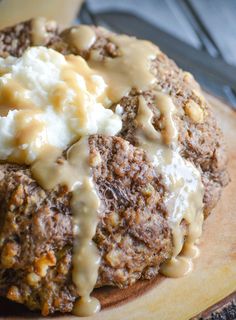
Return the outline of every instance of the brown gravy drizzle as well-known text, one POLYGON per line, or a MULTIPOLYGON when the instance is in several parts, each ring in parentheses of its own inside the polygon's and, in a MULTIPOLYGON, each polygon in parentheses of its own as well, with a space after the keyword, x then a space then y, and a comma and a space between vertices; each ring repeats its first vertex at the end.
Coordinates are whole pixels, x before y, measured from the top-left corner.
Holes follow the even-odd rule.
POLYGON ((71 44, 73 48, 74 47, 78 50, 82 51, 87 50, 93 45, 96 40, 96 35, 94 31, 91 27, 85 25, 81 25, 78 29, 78 27, 72 28, 68 34, 67 35, 67 41, 70 46, 71 44))
POLYGON ((47 32, 45 27, 47 19, 43 17, 39 17, 32 20, 32 30, 31 35, 32 39, 32 43, 34 46, 43 45, 44 45, 47 38, 47 32))
MULTIPOLYGON (((151 160, 158 173, 162 175, 163 181, 170 191, 165 197, 165 201, 168 212, 168 219, 173 235, 173 257, 161 266, 161 272, 168 276, 176 277, 188 273, 192 268, 191 258, 197 254, 196 243, 201 234, 203 218, 202 209, 203 189, 200 174, 194 166, 179 155, 177 142, 178 138, 178 131, 174 119, 176 109, 170 97, 160 92, 156 92, 156 105, 162 117, 162 128, 161 132, 156 131, 152 123, 153 113, 140 95, 138 112, 136 118, 136 135, 137 145, 144 149, 151 160)), ((100 201, 93 182, 92 171, 89 165, 89 150, 87 132, 82 130, 81 139, 69 148, 66 159, 62 161, 57 160, 63 151, 46 145, 45 151, 39 159, 31 166, 32 174, 41 186, 47 190, 54 188, 59 184, 66 185, 72 193, 71 207, 73 216, 73 225, 74 241, 72 278, 80 297, 75 303, 73 311, 75 315, 84 316, 91 315, 100 309, 100 302, 90 296, 97 280, 100 259, 98 251, 92 240, 95 234, 98 221, 98 213, 100 206, 100 201)), ((95 50, 91 50, 88 62, 89 68, 82 58, 71 56, 66 58, 71 67, 63 70, 63 78, 69 87, 76 88, 76 80, 75 73, 81 71, 81 67, 84 63, 82 74, 85 78, 89 78, 90 67, 97 74, 101 75, 107 84, 106 95, 102 101, 108 108, 111 103, 117 103, 124 96, 128 95, 132 88, 142 91, 151 89, 155 84, 156 78, 150 71, 151 61, 160 53, 159 49, 149 42, 122 35, 109 35, 110 40, 118 47, 118 55, 114 58, 106 57, 102 59, 95 50), (77 71, 78 59, 82 61, 77 71)), ((66 38, 67 42, 79 50, 87 50, 95 43, 96 35, 93 29, 87 26, 79 26, 72 29, 66 38)), ((32 35, 34 45, 43 44, 45 39, 44 20, 36 19, 33 24, 33 31, 32 35)), ((51 98, 54 106, 61 112, 61 101, 65 96, 67 88, 65 85, 60 85, 51 98)), ((83 105, 83 93, 77 92, 74 102, 83 105)), ((86 123, 86 114, 81 106, 82 128, 86 123)), ((12 102, 16 109, 19 103, 12 96, 12 102)), ((93 93, 93 84, 88 82, 89 91, 93 93)), ((4 109, 4 101, 0 101, 0 107, 4 109)), ((24 108, 28 108, 28 102, 26 101, 24 108)), ((8 90, 4 94, 9 95, 8 90)))
MULTIPOLYGON (((149 89, 155 83, 156 79, 154 75, 150 71, 151 61, 155 58, 159 51, 160 50, 151 43, 147 41, 141 40, 124 35, 110 35, 109 38, 118 48, 118 56, 115 58, 106 57, 102 62, 98 56, 98 58, 90 59, 88 62, 91 68, 92 68, 102 76, 107 84, 108 84, 107 93, 108 98, 113 102, 118 102, 123 97, 127 95, 131 90, 133 88, 144 91, 149 89)), ((93 50, 91 52, 91 56, 94 57, 93 50)))
POLYGON ((80 316, 88 316, 100 310, 100 304, 98 300, 90 296, 90 294, 94 288, 97 280, 100 257, 96 246, 92 240, 95 234, 98 221, 97 213, 100 205, 100 201, 93 183, 92 170, 88 163, 89 155, 88 137, 83 137, 76 143, 71 146, 67 152, 67 156, 66 160, 57 162, 57 158, 61 154, 60 150, 55 149, 34 163, 31 168, 32 174, 42 187, 49 190, 60 184, 67 186, 72 193, 71 207, 73 215, 73 229, 74 239, 72 279, 77 288, 78 294, 82 298, 75 302, 73 313, 80 316))
POLYGON ((23 87, 22 88, 18 82, 12 79, 8 79, 4 84, 1 84, 0 91, 0 114, 1 116, 5 116, 8 114, 9 110, 22 109, 34 109, 35 107, 31 100, 27 97, 26 91, 23 87))
POLYGON ((163 181, 170 193, 165 197, 165 201, 168 211, 168 218, 169 224, 172 230, 173 242, 173 251, 172 258, 161 266, 161 273, 170 277, 179 277, 189 273, 192 269, 192 259, 199 253, 196 244, 202 233, 203 213, 203 187, 200 174, 196 168, 189 162, 181 157, 175 148, 177 140, 177 129, 174 122, 173 117, 175 113, 175 107, 170 97, 161 93, 156 93, 156 99, 157 107, 163 116, 163 129, 161 134, 155 130, 152 124, 153 113, 147 105, 143 97, 139 97, 139 107, 136 119, 137 127, 136 137, 139 145, 146 151, 157 170, 163 177, 163 181), (184 220, 187 224, 187 230, 183 223, 184 220))

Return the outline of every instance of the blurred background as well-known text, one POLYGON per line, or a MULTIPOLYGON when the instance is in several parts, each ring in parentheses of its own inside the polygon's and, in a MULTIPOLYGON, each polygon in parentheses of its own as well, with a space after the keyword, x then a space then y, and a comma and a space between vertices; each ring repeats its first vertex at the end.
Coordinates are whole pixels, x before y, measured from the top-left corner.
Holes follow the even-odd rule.
POLYGON ((153 24, 155 26, 198 49, 206 49, 212 57, 223 57, 228 63, 236 65, 236 0, 144 0, 87 0, 87 5, 92 14, 97 14, 106 11, 124 11, 138 16, 153 24))

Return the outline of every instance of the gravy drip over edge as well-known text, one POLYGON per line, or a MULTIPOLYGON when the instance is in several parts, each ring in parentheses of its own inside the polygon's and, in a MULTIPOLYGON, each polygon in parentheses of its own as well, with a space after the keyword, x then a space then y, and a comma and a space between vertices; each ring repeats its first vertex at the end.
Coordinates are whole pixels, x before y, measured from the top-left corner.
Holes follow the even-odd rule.
POLYGON ((152 125, 153 113, 146 103, 143 97, 139 97, 139 106, 136 121, 137 128, 136 133, 136 137, 139 146, 143 148, 147 153, 157 171, 157 174, 161 174, 164 183, 169 191, 164 200, 168 213, 167 219, 172 230, 173 244, 173 249, 172 258, 161 266, 161 273, 170 277, 179 277, 189 273, 192 269, 192 259, 199 253, 196 244, 202 233, 203 213, 203 187, 199 171, 188 161, 182 158, 176 149, 176 144, 178 136, 178 132, 173 119, 175 112, 175 107, 170 97, 161 93, 156 93, 156 104, 163 118, 163 129, 161 133, 157 132, 152 125))
MULTIPOLYGON (((157 172, 161 174, 166 185, 170 192, 166 197, 165 201, 168 211, 168 221, 172 230, 173 238, 173 257, 167 262, 162 265, 161 272, 167 276, 176 277, 184 275, 192 270, 192 263, 191 258, 198 254, 198 250, 195 244, 202 232, 203 214, 203 187, 199 171, 189 162, 181 157, 177 149, 178 131, 174 121, 174 117, 176 109, 170 97, 160 92, 156 92, 156 104, 163 118, 162 124, 163 128, 161 132, 157 132, 152 125, 152 120, 153 114, 146 104, 143 97, 139 97, 139 108, 136 122, 139 128, 136 133, 138 145, 144 149, 152 160, 157 172)), ((100 74, 108 85, 107 91, 107 95, 110 101, 114 103, 118 102, 122 97, 128 95, 132 88, 143 91, 150 89, 155 85, 156 78, 150 71, 151 61, 160 53, 159 49, 149 42, 130 37, 123 35, 113 35, 109 35, 109 40, 117 46, 117 56, 114 58, 106 57, 101 60, 99 55, 93 54, 93 49, 90 53, 89 65, 100 74)))
POLYGON ((74 305, 73 314, 80 316, 87 316, 97 312, 100 308, 100 302, 90 295, 97 281, 100 258, 97 247, 92 240, 95 234, 98 221, 97 213, 100 206, 100 200, 97 194, 93 181, 92 170, 89 164, 89 154, 88 137, 83 137, 76 143, 71 146, 67 152, 66 160, 56 160, 60 154, 60 150, 52 150, 32 165, 31 170, 33 175, 40 185, 47 190, 54 188, 58 185, 66 185, 72 193, 71 208, 73 216, 73 233, 74 237, 72 278, 77 290, 78 294, 81 298, 76 301, 74 305))
POLYGON ((85 51, 83 50, 88 50, 93 45, 96 40, 96 36, 95 31, 90 27, 85 25, 81 25, 78 27, 72 28, 67 34, 66 39, 67 43, 78 50, 85 51))
POLYGON ((47 19, 43 17, 39 17, 32 20, 32 31, 31 36, 32 38, 32 42, 34 46, 42 45, 44 44, 47 37, 46 24, 47 19))
POLYGON ((155 84, 156 78, 150 71, 151 61, 154 60, 158 53, 160 52, 158 48, 149 42, 124 35, 113 35, 113 34, 108 37, 118 48, 118 53, 116 58, 106 57, 102 60, 91 51, 90 56, 93 57, 88 60, 88 64, 99 74, 100 74, 108 85, 107 90, 107 95, 110 101, 117 102, 123 97, 128 95, 132 88, 143 91, 147 90, 155 84))
MULTIPOLYGON (((179 154, 177 150, 172 150, 171 145, 177 145, 178 131, 175 125, 173 117, 176 111, 172 101, 170 97, 158 92, 156 100, 157 106, 164 119, 163 123, 164 128, 161 132, 157 132, 152 125, 152 120, 153 114, 146 104, 143 98, 140 97, 139 111, 136 120, 138 124, 138 128, 136 133, 138 145, 144 149, 152 160, 158 172, 162 174, 164 181, 171 192, 166 197, 166 204, 168 211, 168 220, 173 233, 173 240, 174 248, 173 257, 161 267, 161 272, 166 275, 174 277, 181 276, 189 272, 192 267, 191 257, 196 255, 197 251, 195 244, 200 236, 202 231, 203 216, 202 211, 203 188, 198 170, 190 163, 182 158, 179 154), (176 177, 174 171, 179 169, 183 177, 176 177), (187 207, 182 207, 182 201, 187 201, 187 207), (190 179, 190 183, 191 187, 188 188, 187 179, 190 179), (185 244, 184 239, 187 233, 185 244), (183 193, 184 197, 179 196, 183 193)), ((123 35, 117 35, 111 34, 108 39, 117 47, 117 55, 115 58, 107 57, 101 58, 96 50, 91 49, 88 61, 89 66, 98 74, 102 76, 107 85, 106 96, 102 103, 108 107, 113 103, 117 103, 123 97, 128 95, 130 91, 134 88, 138 91, 143 91, 151 89, 155 84, 156 80, 155 76, 150 72, 151 63, 160 52, 159 49, 148 41, 141 40, 123 35)), ((84 26, 80 26, 72 31, 73 36, 70 35, 67 40, 69 44, 80 50, 86 50, 92 47, 94 40, 94 32, 92 28, 86 27, 86 32, 82 33, 84 26)))

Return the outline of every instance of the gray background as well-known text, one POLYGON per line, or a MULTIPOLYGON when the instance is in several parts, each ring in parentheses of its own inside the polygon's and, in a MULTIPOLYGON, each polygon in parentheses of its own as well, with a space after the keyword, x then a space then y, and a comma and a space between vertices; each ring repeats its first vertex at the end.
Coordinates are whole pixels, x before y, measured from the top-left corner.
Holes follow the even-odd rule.
POLYGON ((213 56, 220 57, 229 63, 236 65, 236 0, 87 0, 88 6, 92 12, 97 13, 103 11, 116 10, 130 12, 143 18, 167 32, 199 49, 205 49, 213 56))

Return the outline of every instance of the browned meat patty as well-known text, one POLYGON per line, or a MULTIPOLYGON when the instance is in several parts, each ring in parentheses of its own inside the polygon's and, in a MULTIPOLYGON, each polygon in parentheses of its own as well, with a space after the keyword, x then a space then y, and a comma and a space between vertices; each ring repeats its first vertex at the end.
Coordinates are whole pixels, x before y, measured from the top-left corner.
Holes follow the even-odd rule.
MULTIPOLYGON (((163 198, 166 191, 142 149, 135 147, 134 132, 136 124, 135 119, 138 107, 138 97, 142 95, 154 113, 154 125, 157 130, 161 130, 152 91, 140 92, 133 90, 119 102, 124 107, 123 128, 120 137, 91 136, 89 141, 94 180, 103 205, 99 217, 99 222, 94 240, 102 257, 97 286, 110 285, 124 287, 141 278, 149 279, 157 275, 160 263, 171 256, 172 246, 171 233, 166 220, 163 198), (103 161, 96 161, 100 156, 103 161)), ((27 167, 13 164, 1 164, 0 170, 0 294, 14 301, 26 304, 30 309, 41 309, 44 315, 57 311, 70 312, 77 294, 71 279, 72 230, 72 218, 69 204, 71 195, 63 186, 46 193, 33 179, 27 167)), ((228 183, 225 151, 221 131, 217 126, 210 107, 200 94, 198 85, 191 76, 181 70, 160 51, 152 66, 152 72, 157 76, 156 88, 170 95, 178 110, 175 120, 179 128, 179 144, 182 156, 194 163, 200 171, 205 188, 204 205, 205 216, 207 216, 218 201, 222 187, 228 183), (188 113, 189 107, 193 102, 204 107, 204 121, 200 123, 193 120, 188 113)), ((4 57, 8 54, 20 56, 27 47, 32 45, 31 22, 27 22, 0 32, 0 55, 4 57)), ((64 39, 68 31, 58 34, 58 27, 50 25, 44 45, 51 47, 65 54, 69 53, 80 54, 86 59, 90 58, 90 51, 79 52, 68 46, 64 39)), ((107 56, 115 59, 119 50, 109 39, 109 32, 96 28, 97 39, 92 48, 102 57, 107 56)))
MULTIPOLYGON (((178 124, 179 132, 179 145, 181 149, 181 155, 192 162, 202 172, 202 180, 205 187, 204 204, 204 213, 206 218, 218 201, 223 187, 228 184, 229 178, 226 168, 227 160, 224 141, 222 133, 215 120, 211 107, 201 94, 201 90, 198 84, 194 79, 192 75, 182 70, 171 60, 164 53, 160 52, 152 64, 151 69, 152 73, 156 76, 157 83, 153 91, 139 92, 132 90, 128 96, 123 98, 119 102, 124 108, 123 120, 122 137, 134 144, 135 119, 138 107, 138 98, 141 94, 148 103, 154 114, 154 125, 157 130, 161 130, 156 105, 154 99, 155 93, 155 89, 160 90, 170 95, 174 103, 178 110, 178 114, 175 119, 178 124), (201 123, 195 122, 188 114, 190 104, 196 104, 201 106, 204 111, 204 121, 201 123)), ((75 48, 70 46, 63 40, 70 29, 66 30, 61 33, 61 40, 55 38, 51 41, 49 46, 65 54, 78 54, 82 56, 86 59, 91 59, 90 51, 95 50, 103 57, 115 58, 119 53, 119 49, 109 38, 109 32, 102 28, 96 28, 97 39, 95 43, 89 51, 79 51, 75 48)))
MULTIPOLYGON (((0 168, 1 175, 0 186, 0 201, 1 205, 0 216, 1 225, 0 232, 1 253, 0 270, 0 294, 18 302, 24 303, 31 309, 41 309, 43 314, 56 311, 69 312, 72 308, 72 303, 76 296, 75 288, 71 280, 72 230, 72 218, 69 203, 71 194, 64 188, 59 188, 46 193, 32 178, 29 169, 16 165, 3 164, 0 168)), ((131 284, 140 278, 151 278, 158 273, 159 264, 170 256, 172 247, 170 230, 165 219, 165 209, 162 200, 165 191, 151 164, 147 161, 145 153, 140 149, 134 147, 122 138, 116 137, 90 136, 91 159, 96 185, 103 203, 102 210, 99 214, 99 223, 94 241, 96 242, 102 258, 97 286, 112 285, 123 287, 131 284), (95 161, 98 157, 102 160, 98 165, 95 161)))

